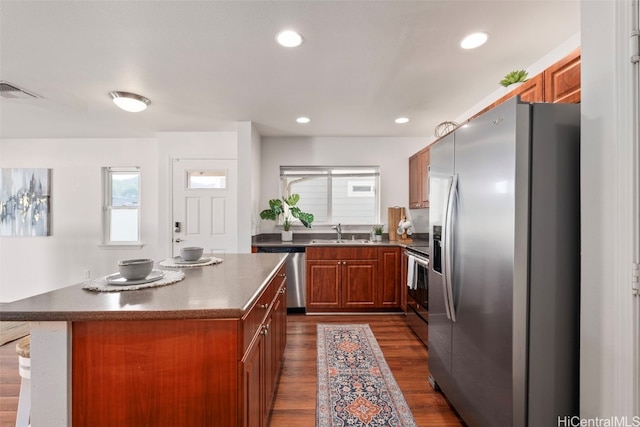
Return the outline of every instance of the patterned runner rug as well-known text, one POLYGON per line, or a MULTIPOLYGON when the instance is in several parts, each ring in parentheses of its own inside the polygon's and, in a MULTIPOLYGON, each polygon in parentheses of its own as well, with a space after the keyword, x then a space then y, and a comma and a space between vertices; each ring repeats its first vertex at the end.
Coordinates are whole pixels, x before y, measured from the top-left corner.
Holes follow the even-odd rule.
POLYGON ((390 426, 415 427, 416 425, 410 410, 384 358, 381 350, 368 324, 317 324, 318 374, 317 413, 317 427, 368 426, 390 426))

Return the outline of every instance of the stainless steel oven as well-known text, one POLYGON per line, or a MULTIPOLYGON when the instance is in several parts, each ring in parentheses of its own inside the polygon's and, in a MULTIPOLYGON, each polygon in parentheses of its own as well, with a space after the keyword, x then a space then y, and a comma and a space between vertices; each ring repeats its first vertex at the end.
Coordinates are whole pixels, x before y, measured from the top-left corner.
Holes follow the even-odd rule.
POLYGON ((420 248, 409 248, 405 249, 405 255, 407 262, 407 291, 408 295, 407 302, 407 323, 426 346, 428 342, 428 275, 429 259, 427 254, 420 248))

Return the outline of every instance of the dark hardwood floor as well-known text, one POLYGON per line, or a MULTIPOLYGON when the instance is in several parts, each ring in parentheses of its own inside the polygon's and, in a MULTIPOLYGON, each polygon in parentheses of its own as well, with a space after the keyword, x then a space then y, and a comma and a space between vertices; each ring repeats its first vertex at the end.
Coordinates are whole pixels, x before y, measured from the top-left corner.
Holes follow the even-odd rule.
MULTIPOLYGON (((284 366, 271 414, 269 427, 315 427, 316 383, 316 323, 368 323, 372 330, 382 350, 386 360, 398 384, 401 389, 419 427, 437 427, 462 426, 461 422, 442 394, 434 391, 428 383, 427 350, 421 342, 406 325, 402 315, 303 315, 294 314, 288 316, 288 340, 284 366)), ((13 426, 15 421, 20 381, 14 340, 0 347, 0 426, 13 426)))
POLYGON ((0 346, 0 426, 4 427, 15 426, 15 422, 20 384, 20 377, 18 371, 18 356, 15 350, 16 341, 12 341, 0 346))
POLYGON ((316 323, 368 323, 378 342, 386 360, 413 414, 418 427, 427 427, 462 426, 460 420, 441 393, 434 391, 428 382, 427 349, 406 324, 404 315, 288 315, 287 346, 284 365, 271 413, 270 427, 315 427, 316 383, 317 376, 316 369, 316 323))

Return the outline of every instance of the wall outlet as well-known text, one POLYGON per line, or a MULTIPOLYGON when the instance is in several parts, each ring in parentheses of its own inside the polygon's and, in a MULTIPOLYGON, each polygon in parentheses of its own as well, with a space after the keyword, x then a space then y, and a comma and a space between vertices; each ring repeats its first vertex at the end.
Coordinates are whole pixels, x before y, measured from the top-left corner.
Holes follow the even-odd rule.
POLYGON ((85 269, 83 272, 84 279, 90 279, 91 275, 90 269, 85 269))

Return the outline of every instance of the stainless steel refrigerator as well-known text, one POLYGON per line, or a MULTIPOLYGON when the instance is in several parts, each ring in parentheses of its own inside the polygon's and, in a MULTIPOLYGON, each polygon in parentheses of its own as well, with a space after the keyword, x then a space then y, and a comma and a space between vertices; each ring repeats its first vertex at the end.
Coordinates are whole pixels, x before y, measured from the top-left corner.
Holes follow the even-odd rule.
POLYGON ((580 227, 579 139, 580 107, 574 104, 527 104, 515 98, 481 115, 432 145, 430 153, 430 235, 428 364, 433 385, 439 387, 469 426, 558 426, 559 418, 578 414, 580 227))

